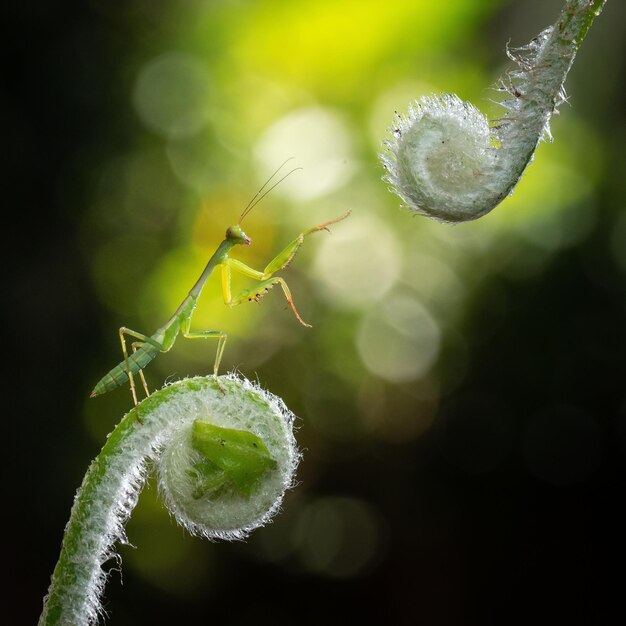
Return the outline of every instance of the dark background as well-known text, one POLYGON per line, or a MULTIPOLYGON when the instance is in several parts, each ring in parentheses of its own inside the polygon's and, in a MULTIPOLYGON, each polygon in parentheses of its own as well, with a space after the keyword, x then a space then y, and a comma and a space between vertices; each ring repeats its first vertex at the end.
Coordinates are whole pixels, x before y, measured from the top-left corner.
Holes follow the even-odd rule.
MULTIPOLYGON (((563 143, 573 176, 590 175, 590 191, 568 200, 557 221, 565 233, 578 214, 593 215, 583 232, 570 244, 546 251, 498 222, 494 228, 500 245, 470 259, 482 278, 467 283, 462 314, 444 324, 439 358, 430 372, 412 380, 388 380, 364 369, 350 339, 369 306, 347 309, 305 300, 318 335, 296 335, 246 369, 254 328, 225 366, 237 365, 281 397, 302 418, 298 438, 305 452, 298 476, 302 483, 286 500, 284 514, 244 544, 211 544, 182 535, 155 502, 152 485, 128 528, 135 550, 123 547, 123 586, 114 571, 104 598, 110 624, 296 623, 441 624, 615 623, 624 617, 626 433, 626 264, 624 74, 624 6, 611 0, 583 45, 568 84, 574 107, 563 107, 561 117, 576 116, 588 134, 568 144, 568 127, 553 126, 556 143, 539 148, 546 153, 563 143), (369 427, 366 388, 375 391, 374 427, 369 427), (519 258, 540 259, 537 271, 520 271, 519 258), (598 154, 592 174, 584 161, 591 150, 598 154)), ((113 228, 152 237, 158 244, 139 270, 125 265, 110 270, 145 283, 152 261, 180 242, 184 226, 167 214, 153 230, 119 213, 98 220, 97 189, 105 161, 155 139, 140 124, 129 97, 140 65, 178 37, 187 3, 166 9, 161 3, 103 3, 95 1, 4 6, 3 117, 6 275, 5 332, 7 456, 5 514, 12 526, 5 536, 11 559, 4 573, 13 584, 4 613, 7 624, 34 623, 40 611, 74 494, 89 463, 130 399, 121 392, 85 421, 88 393, 95 380, 118 359, 115 328, 157 326, 167 314, 155 306, 153 322, 106 300, 94 277, 93 257, 113 228)), ((488 79, 467 92, 476 99, 504 65, 502 46, 512 35, 521 44, 554 18, 560 2, 490 2, 459 37, 450 33, 429 44, 433 58, 464 54, 488 79)), ((398 211, 395 197, 381 195, 402 248, 417 241, 401 238, 420 220, 398 211)), ((368 124, 357 105, 332 96, 332 82, 317 91, 317 100, 341 107, 356 127, 368 124)), ((361 180, 375 186, 381 174, 375 147, 360 142, 361 180)), ((325 215, 349 205, 369 211, 355 186, 338 198, 325 215)), ((245 158, 217 143, 211 149, 227 153, 225 168, 251 168, 245 158)), ((289 328, 290 320, 276 303, 265 323, 289 328)), ((248 9, 241 3, 215 3, 226 29, 229 13, 248 9)), ((307 288, 307 256, 293 280, 302 294, 307 288)), ((545 183, 538 198, 547 200, 559 191, 545 183)), ((395 63, 392 53, 380 63, 381 77, 395 63)), ((274 248, 296 231, 290 225, 279 233, 274 248)), ((539 157, 526 176, 542 176, 539 157)), ((237 191, 250 197, 258 183, 237 191)), ((202 367, 182 364, 175 371, 202 367)), ((211 41, 219 53, 219 33, 211 41)))

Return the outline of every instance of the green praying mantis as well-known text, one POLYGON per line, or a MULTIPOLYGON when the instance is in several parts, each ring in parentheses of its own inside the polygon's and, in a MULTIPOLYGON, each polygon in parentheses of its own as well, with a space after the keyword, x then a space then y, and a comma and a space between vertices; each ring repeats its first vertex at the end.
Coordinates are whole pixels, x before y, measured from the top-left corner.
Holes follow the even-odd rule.
POLYGON ((148 336, 125 327, 119 329, 123 360, 102 377, 91 393, 91 397, 102 395, 128 382, 136 409, 138 402, 134 376, 139 373, 146 396, 150 396, 144 375, 143 369, 161 353, 169 352, 180 333, 185 338, 218 339, 213 371, 216 380, 228 335, 220 330, 191 331, 191 323, 194 312, 204 286, 215 269, 220 268, 224 303, 231 308, 245 301, 259 301, 273 286, 280 285, 290 308, 303 326, 310 327, 299 315, 285 280, 273 275, 289 265, 298 251, 307 235, 324 230, 329 231, 329 226, 349 217, 350 210, 339 217, 313 227, 301 233, 267 264, 263 271, 255 270, 242 262, 229 256, 230 250, 239 245, 251 245, 251 240, 241 228, 241 223, 254 207, 277 185, 300 167, 293 169, 263 193, 265 188, 284 165, 286 160, 272 175, 252 198, 241 214, 237 223, 227 229, 225 237, 211 257, 201 275, 170 319, 152 335, 148 336), (245 290, 233 298, 231 291, 231 274, 232 270, 260 282, 253 287, 245 290), (126 343, 126 336, 136 340, 131 345, 133 354, 129 354, 126 343))

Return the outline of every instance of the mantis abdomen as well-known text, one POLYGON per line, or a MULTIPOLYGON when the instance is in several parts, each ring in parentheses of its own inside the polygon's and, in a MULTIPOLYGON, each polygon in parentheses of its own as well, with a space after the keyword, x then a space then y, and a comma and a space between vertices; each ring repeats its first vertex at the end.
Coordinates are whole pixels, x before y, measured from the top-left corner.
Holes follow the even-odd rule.
POLYGON ((95 385, 90 397, 94 397, 108 392, 127 382, 128 380, 128 370, 134 375, 140 371, 156 357, 160 351, 158 348, 150 344, 145 344, 128 356, 128 366, 125 360, 120 363, 103 376, 101 380, 95 385))

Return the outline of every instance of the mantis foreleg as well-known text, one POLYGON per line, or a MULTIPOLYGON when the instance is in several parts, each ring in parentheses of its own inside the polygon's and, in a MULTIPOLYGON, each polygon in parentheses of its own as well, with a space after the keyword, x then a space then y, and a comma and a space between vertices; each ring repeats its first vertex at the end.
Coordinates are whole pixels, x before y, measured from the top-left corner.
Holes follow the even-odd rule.
POLYGON ((308 235, 322 230, 329 231, 329 226, 338 222, 346 218, 350 215, 351 211, 347 211, 344 215, 313 227, 301 233, 291 242, 277 255, 268 263, 263 272, 263 276, 259 280, 264 280, 268 278, 276 272, 287 267, 291 262, 304 241, 304 238, 308 235))
POLYGON ((329 230, 329 226, 348 217, 351 211, 347 211, 344 215, 311 228, 301 233, 270 261, 262 272, 255 270, 236 259, 229 258, 222 264, 222 283, 224 300, 226 304, 232 307, 245 301, 258 301, 276 284, 280 285, 288 303, 299 322, 306 327, 312 326, 302 320, 296 308, 289 289, 284 279, 277 277, 272 278, 273 274, 289 265, 298 251, 307 235, 323 230, 329 230), (231 269, 261 282, 256 287, 244 291, 234 299, 231 293, 231 269))
POLYGON ((311 327, 311 325, 305 322, 300 316, 296 308, 290 291, 285 281, 280 277, 267 278, 267 276, 272 276, 255 270, 235 259, 228 259, 226 264, 222 265, 222 283, 224 295, 224 300, 227 305, 233 307, 245 301, 254 301, 258 302, 274 285, 280 284, 288 303, 299 322, 306 327, 311 327), (254 287, 243 291, 235 298, 232 297, 230 285, 231 267, 242 274, 260 281, 260 283, 254 287))

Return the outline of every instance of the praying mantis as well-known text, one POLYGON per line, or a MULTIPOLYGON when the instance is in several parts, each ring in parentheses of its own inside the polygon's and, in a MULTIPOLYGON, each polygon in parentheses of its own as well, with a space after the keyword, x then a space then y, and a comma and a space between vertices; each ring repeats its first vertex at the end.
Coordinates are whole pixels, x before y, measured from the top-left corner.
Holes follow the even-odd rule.
POLYGON ((264 189, 282 168, 286 162, 278 168, 253 197, 240 215, 238 222, 227 229, 225 237, 211 257, 201 275, 170 319, 152 335, 148 336, 125 327, 119 328, 119 336, 124 359, 102 377, 91 393, 91 397, 103 395, 128 381, 136 409, 138 404, 134 375, 139 374, 146 396, 150 395, 143 372, 144 368, 161 353, 169 352, 180 333, 185 338, 217 339, 218 343, 213 371, 216 380, 228 335, 220 330, 191 331, 191 323, 194 312, 204 286, 215 269, 220 268, 224 303, 231 308, 245 301, 259 301, 273 286, 280 285, 290 308, 303 326, 312 327, 299 316, 286 281, 281 277, 274 277, 275 273, 287 267, 291 263, 307 235, 323 230, 330 231, 328 227, 349 217, 350 211, 336 218, 303 231, 269 262, 263 271, 255 270, 242 262, 229 256, 230 251, 237 245, 251 245, 251 240, 241 228, 241 223, 254 207, 278 184, 298 168, 293 169, 263 193, 264 189), (260 282, 253 287, 245 290, 233 298, 231 291, 231 271, 236 272, 260 282), (126 336, 136 340, 131 344, 132 354, 127 353, 126 336))

